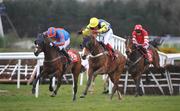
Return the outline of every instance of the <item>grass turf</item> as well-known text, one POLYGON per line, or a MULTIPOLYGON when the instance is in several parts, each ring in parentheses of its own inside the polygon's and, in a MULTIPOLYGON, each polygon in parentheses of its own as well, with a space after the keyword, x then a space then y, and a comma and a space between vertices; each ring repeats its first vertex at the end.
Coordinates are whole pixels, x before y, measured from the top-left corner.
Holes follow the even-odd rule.
POLYGON ((88 94, 85 99, 79 98, 85 86, 79 86, 79 87, 77 95, 77 100, 76 102, 72 102, 72 86, 70 85, 63 85, 61 86, 57 96, 53 98, 49 96, 51 94, 48 90, 48 85, 40 85, 40 94, 38 98, 36 98, 31 94, 31 90, 32 86, 23 85, 22 84, 20 89, 16 89, 16 85, 8 84, 0 84, 0 111, 180 111, 180 96, 154 96, 156 95, 150 96, 135 97, 129 95, 123 96, 123 100, 119 101, 117 98, 117 94, 116 96, 115 94, 112 100, 109 99, 109 95, 105 95, 101 94, 102 90, 102 81, 98 78, 95 88, 95 92, 92 94, 88 94))

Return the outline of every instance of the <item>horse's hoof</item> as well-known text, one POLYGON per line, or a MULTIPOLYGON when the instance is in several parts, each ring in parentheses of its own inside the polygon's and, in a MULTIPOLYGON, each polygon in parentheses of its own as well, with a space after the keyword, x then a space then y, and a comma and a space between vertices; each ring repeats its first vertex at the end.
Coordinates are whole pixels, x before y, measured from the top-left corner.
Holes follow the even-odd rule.
POLYGON ((135 97, 138 97, 139 96, 137 92, 135 95, 135 97))
POLYGON ((54 92, 49 96, 53 97, 57 96, 56 95, 54 92))
POLYGON ((53 90, 53 88, 51 87, 49 87, 49 91, 52 92, 53 90))
POLYGON ((85 98, 85 95, 81 95, 80 98, 85 98))
POLYGON ((73 98, 73 102, 77 101, 76 100, 76 98, 73 98))
POLYGON ((103 91, 102 94, 108 94, 109 92, 109 90, 105 90, 107 91, 103 91))
POLYGON ((32 89, 32 94, 35 94, 35 89, 32 89))

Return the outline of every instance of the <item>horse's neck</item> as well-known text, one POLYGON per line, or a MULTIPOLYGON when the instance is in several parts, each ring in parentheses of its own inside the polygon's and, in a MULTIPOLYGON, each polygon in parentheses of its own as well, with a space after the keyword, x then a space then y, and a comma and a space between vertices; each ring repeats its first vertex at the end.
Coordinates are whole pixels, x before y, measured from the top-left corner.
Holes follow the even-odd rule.
POLYGON ((143 56, 140 51, 137 50, 137 51, 131 54, 129 58, 130 58, 131 61, 135 61, 141 57, 142 56, 143 56))
POLYGON ((58 57, 59 56, 58 51, 52 48, 46 46, 45 50, 44 51, 44 57, 45 61, 50 61, 58 57))
POLYGON ((91 50, 92 55, 96 55, 105 51, 105 50, 102 46, 102 45, 97 42, 96 46, 95 44, 94 46, 91 50))

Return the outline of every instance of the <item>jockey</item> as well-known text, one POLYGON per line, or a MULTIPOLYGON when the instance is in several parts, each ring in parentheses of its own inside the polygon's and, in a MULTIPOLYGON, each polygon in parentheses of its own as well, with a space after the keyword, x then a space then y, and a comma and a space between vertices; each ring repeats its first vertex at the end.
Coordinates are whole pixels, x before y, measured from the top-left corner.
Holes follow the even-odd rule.
POLYGON ((68 60, 68 64, 72 63, 71 62, 71 58, 68 53, 67 53, 65 49, 67 48, 70 43, 70 35, 65 29, 61 28, 49 27, 51 28, 47 28, 49 29, 45 32, 43 34, 47 36, 51 42, 49 45, 52 47, 54 46, 59 48, 59 52, 61 52, 66 56, 68 60))
POLYGON ((110 41, 112 34, 113 36, 113 31, 111 27, 110 23, 109 23, 106 21, 102 19, 99 19, 95 17, 94 17, 92 18, 91 18, 89 23, 84 30, 78 32, 78 34, 82 34, 86 36, 90 35, 92 33, 97 33, 101 36, 98 36, 103 38, 99 40, 98 39, 99 43, 101 43, 104 48, 107 49, 111 57, 114 57, 112 58, 114 61, 115 57, 114 51, 111 45, 110 46, 110 41))
POLYGON ((144 29, 143 29, 142 25, 138 24, 137 25, 136 24, 132 33, 133 39, 133 43, 137 45, 138 46, 140 46, 144 49, 142 50, 145 54, 144 56, 145 58, 145 64, 149 64, 148 56, 147 51, 147 50, 149 46, 149 41, 148 32, 144 29))

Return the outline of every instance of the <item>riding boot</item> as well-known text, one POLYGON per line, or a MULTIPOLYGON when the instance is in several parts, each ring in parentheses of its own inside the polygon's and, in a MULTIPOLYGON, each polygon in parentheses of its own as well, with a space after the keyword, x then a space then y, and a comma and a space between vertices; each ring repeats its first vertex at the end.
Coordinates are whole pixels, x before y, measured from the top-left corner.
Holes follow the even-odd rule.
POLYGON ((72 59, 71 58, 65 49, 64 48, 60 51, 64 54, 63 55, 67 57, 68 63, 69 65, 72 61, 72 59))
POLYGON ((113 49, 111 45, 110 44, 106 44, 108 45, 105 45, 107 50, 108 50, 109 53, 112 58, 112 60, 115 60, 115 56, 116 57, 113 49))
POLYGON ((103 46, 104 49, 107 49, 105 44, 101 41, 98 42, 103 46))

